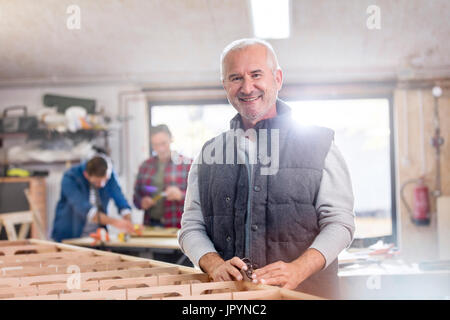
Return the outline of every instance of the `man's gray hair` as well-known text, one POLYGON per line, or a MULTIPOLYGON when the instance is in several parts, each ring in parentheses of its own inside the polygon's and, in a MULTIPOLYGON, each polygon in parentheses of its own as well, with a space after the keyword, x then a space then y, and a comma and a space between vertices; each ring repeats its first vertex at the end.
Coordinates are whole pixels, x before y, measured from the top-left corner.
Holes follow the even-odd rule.
POLYGON ((220 72, 222 82, 224 77, 224 61, 226 57, 230 52, 240 50, 253 45, 261 45, 265 47, 267 51, 268 55, 267 54, 268 63, 271 67, 273 74, 277 70, 281 69, 278 63, 278 60, 274 50, 270 43, 267 42, 267 41, 255 38, 245 38, 243 39, 235 40, 224 48, 220 58, 220 72))

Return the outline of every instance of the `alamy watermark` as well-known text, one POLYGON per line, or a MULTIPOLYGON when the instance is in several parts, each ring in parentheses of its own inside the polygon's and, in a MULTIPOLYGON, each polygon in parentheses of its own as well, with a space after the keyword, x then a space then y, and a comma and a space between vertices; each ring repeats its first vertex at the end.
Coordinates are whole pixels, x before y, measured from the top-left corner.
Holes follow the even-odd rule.
POLYGON ((79 6, 77 5, 72 4, 67 7, 66 12, 66 13, 70 15, 67 19, 66 24, 67 28, 70 30, 77 30, 81 29, 81 10, 79 6))
POLYGON ((366 281, 366 285, 367 289, 372 290, 380 290, 381 288, 381 276, 379 275, 372 275, 368 277, 366 281))
POLYGON ((70 290, 77 290, 81 289, 81 271, 79 266, 75 265, 71 265, 67 267, 67 273, 68 273, 72 274, 67 278, 66 285, 67 289, 70 290))
MULTIPOLYGON (((280 150, 279 135, 280 137, 279 129, 260 129, 256 130, 251 128, 245 131, 242 129, 230 130, 223 134, 217 137, 210 143, 204 147, 198 159, 194 164, 205 164, 209 165, 216 164, 224 164, 231 165, 247 163, 253 165, 257 164, 261 166, 261 175, 274 175, 278 172, 279 166, 279 156, 280 150)), ((182 162, 179 157, 172 157, 172 161, 176 164, 181 164, 182 162)))
POLYGON ((366 21, 366 25, 369 30, 380 29, 381 29, 381 10, 379 6, 373 5, 367 6, 366 13, 369 14, 369 15, 366 21))

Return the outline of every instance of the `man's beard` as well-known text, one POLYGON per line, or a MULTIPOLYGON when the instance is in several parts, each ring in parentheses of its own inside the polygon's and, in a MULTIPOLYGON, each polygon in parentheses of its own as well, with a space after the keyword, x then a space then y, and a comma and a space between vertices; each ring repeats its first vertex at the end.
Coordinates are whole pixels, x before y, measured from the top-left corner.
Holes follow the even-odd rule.
MULTIPOLYGON (((264 117, 270 110, 275 103, 276 103, 277 97, 278 92, 274 92, 273 99, 267 102, 264 109, 257 113, 253 114, 249 114, 245 112, 245 108, 241 108, 241 112, 239 112, 241 116, 242 117, 248 120, 254 122, 252 121, 258 120, 264 117)), ((261 99, 268 95, 264 94, 263 95, 261 99)), ((238 104, 239 102, 239 97, 235 98, 238 99, 238 104)), ((237 109, 236 106, 235 109, 237 109)))

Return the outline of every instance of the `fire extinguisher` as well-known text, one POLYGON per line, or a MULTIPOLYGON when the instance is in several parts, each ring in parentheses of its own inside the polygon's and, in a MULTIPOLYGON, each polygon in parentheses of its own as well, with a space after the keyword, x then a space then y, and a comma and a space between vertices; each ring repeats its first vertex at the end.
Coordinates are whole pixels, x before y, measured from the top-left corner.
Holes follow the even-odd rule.
POLYGON ((400 195, 401 193, 401 198, 408 212, 413 223, 417 225, 428 225, 430 222, 430 213, 429 190, 425 184, 424 177, 418 179, 414 179, 407 181, 402 185, 400 195), (414 188, 413 205, 413 209, 412 211, 404 196, 404 191, 405 187, 412 183, 416 183, 416 186, 414 188))

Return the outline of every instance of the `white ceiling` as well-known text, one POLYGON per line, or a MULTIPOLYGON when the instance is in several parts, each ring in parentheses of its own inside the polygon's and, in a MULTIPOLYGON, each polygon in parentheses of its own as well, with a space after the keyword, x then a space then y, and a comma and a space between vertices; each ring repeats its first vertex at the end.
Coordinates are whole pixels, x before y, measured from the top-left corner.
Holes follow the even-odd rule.
MULTIPOLYGON (((0 86, 36 85, 40 84, 122 82, 153 86, 192 85, 219 85, 219 56, 224 46, 234 39, 253 36, 248 1, 242 0, 0 0, 0 86), (70 4, 77 4, 81 10, 81 30, 69 30, 65 24, 70 15, 65 12, 70 4)), ((450 0, 291 0, 291 35, 289 39, 271 41, 277 53, 287 83, 324 81, 389 80, 397 78, 437 78, 450 77, 450 0), (381 10, 381 30, 370 30, 366 28, 367 6, 377 4, 381 10)))

